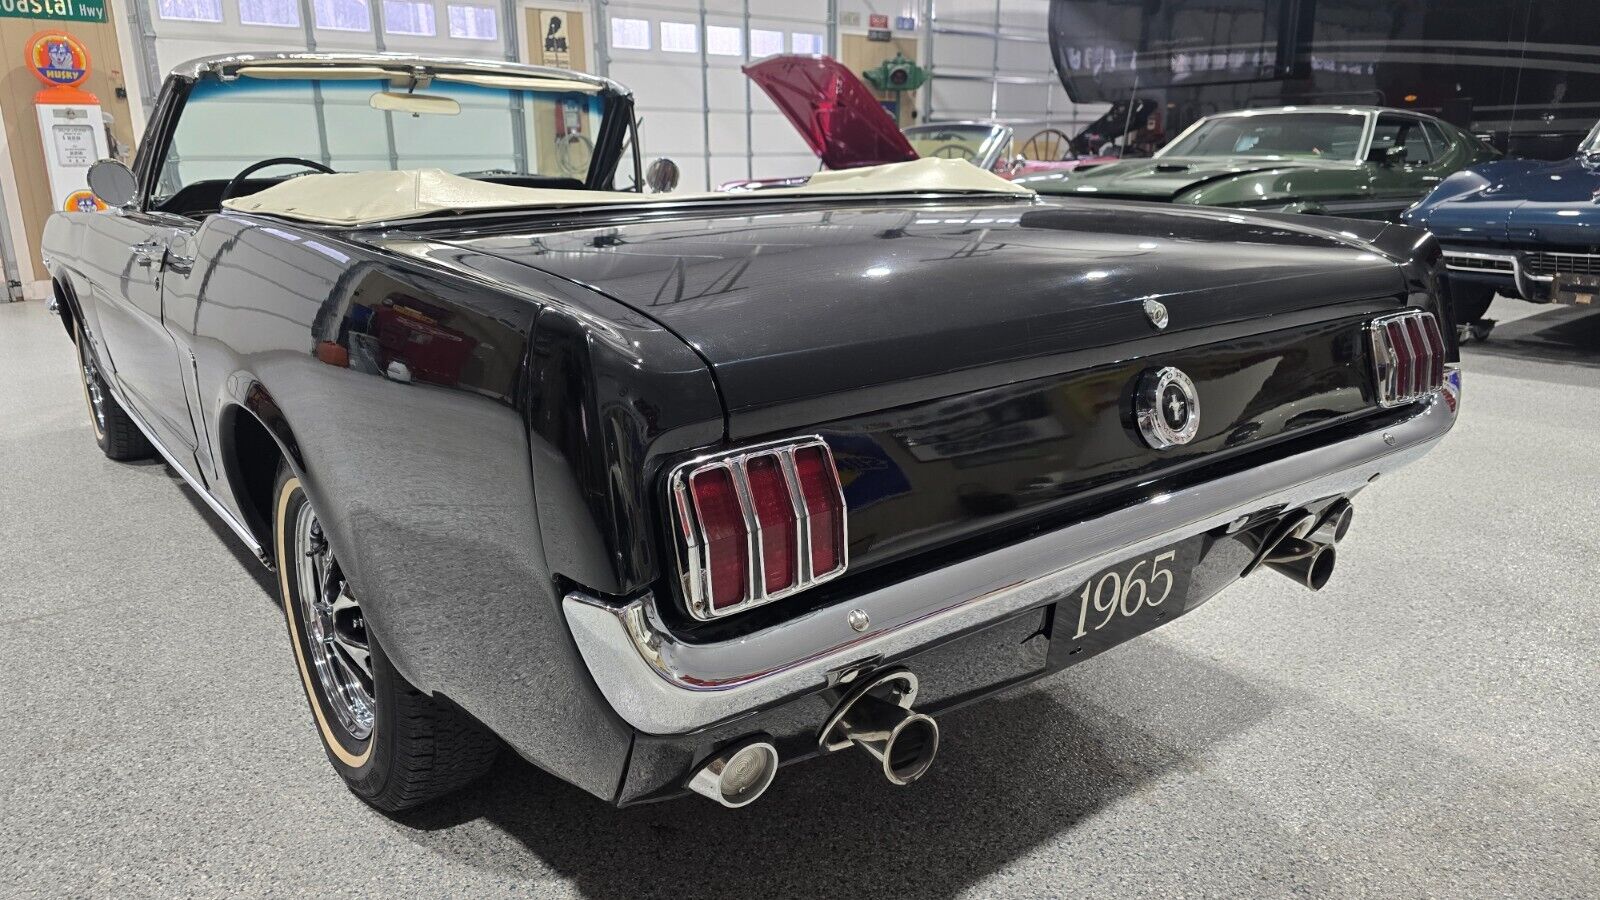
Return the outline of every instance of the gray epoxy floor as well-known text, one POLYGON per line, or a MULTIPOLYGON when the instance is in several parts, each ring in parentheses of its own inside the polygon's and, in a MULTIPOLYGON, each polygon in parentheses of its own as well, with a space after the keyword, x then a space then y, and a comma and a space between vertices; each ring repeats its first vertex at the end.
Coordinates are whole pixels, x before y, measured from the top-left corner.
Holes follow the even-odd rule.
POLYGON ((741 812, 694 800, 618 812, 513 760, 459 799, 396 821, 371 812, 341 788, 317 745, 268 584, 165 466, 109 463, 93 446, 66 336, 37 302, 0 309, 0 896, 404 895, 411 897, 926 897, 1163 896, 1593 897, 1600 894, 1600 671, 1596 581, 1600 571, 1600 313, 1496 302, 1503 324, 1490 345, 1468 351, 1465 413, 1457 430, 1429 459, 1366 492, 1332 586, 1315 596, 1264 573, 1178 623, 1045 682, 945 718, 945 749, 933 774, 909 790, 890 787, 849 756, 786 768, 766 799, 741 812))

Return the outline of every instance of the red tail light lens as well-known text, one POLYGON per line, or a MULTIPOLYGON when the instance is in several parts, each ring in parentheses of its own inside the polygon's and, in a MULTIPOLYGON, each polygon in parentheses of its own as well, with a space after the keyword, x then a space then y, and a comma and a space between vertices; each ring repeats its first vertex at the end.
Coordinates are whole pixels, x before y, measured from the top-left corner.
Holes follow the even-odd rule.
POLYGON ((683 591, 690 613, 697 619, 713 619, 787 596, 842 574, 846 567, 846 513, 838 474, 829 447, 819 438, 808 439, 728 453, 680 466, 668 479, 678 532, 678 550, 683 591))
POLYGON ((1417 401, 1443 388, 1445 371, 1445 345, 1435 317, 1429 312, 1411 311, 1374 320, 1369 328, 1380 406, 1393 407, 1417 401))
POLYGON ((714 468, 696 473, 691 482, 694 507, 703 535, 709 561, 710 605, 714 608, 725 608, 738 605, 746 598, 748 563, 748 532, 732 474, 728 468, 714 468))
POLYGON ((829 455, 819 448, 805 448, 794 453, 797 471, 811 528, 810 557, 812 572, 819 574, 829 573, 840 567, 843 557, 840 525, 843 521, 842 504, 836 473, 829 455))
POLYGON ((799 567, 797 535, 798 524, 785 475, 777 455, 769 454, 751 458, 745 465, 759 529, 763 563, 763 583, 766 592, 771 595, 794 585, 799 567))

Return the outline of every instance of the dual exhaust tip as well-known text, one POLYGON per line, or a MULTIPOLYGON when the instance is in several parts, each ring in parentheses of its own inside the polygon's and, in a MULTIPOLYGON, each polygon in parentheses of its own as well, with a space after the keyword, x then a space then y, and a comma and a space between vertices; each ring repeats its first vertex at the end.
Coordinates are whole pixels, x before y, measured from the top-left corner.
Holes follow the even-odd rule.
POLYGON ((1303 512, 1285 517, 1263 534, 1256 556, 1241 575, 1247 575, 1263 565, 1314 591, 1321 590, 1331 578, 1335 568, 1337 554, 1334 546, 1346 536, 1353 521, 1353 507, 1348 500, 1341 499, 1330 505, 1319 515, 1303 512))
MULTIPOLYGON (((898 669, 871 676, 848 690, 826 722, 819 737, 819 746, 825 753, 858 746, 876 761, 886 779, 895 785, 908 785, 923 776, 931 767, 939 748, 939 729, 935 719, 912 708, 918 691, 918 679, 910 670, 898 669)), ((746 806, 758 799, 773 782, 780 760, 775 746, 763 735, 754 735, 725 748, 699 767, 686 785, 690 790, 731 809, 746 806)))

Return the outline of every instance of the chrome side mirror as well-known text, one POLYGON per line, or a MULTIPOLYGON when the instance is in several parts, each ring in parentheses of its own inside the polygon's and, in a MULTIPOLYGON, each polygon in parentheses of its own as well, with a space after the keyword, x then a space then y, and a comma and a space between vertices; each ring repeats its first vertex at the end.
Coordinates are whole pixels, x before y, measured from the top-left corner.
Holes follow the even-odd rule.
POLYGON ((662 157, 652 161, 647 168, 645 174, 645 183, 652 193, 664 193, 673 191, 678 185, 681 175, 680 167, 669 158, 662 157))
POLYGON ((133 172, 119 160, 108 158, 99 160, 90 167, 87 174, 87 183, 94 196, 108 206, 114 208, 125 208, 132 204, 137 192, 137 181, 133 172))

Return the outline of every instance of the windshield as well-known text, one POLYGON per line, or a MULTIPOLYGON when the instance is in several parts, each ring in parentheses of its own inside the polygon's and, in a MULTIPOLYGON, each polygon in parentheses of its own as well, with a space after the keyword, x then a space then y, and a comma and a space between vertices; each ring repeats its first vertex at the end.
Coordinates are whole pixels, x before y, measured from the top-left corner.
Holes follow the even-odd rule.
POLYGON ((983 163, 985 157, 989 156, 1003 129, 991 125, 933 124, 910 127, 902 131, 919 157, 926 158, 930 157, 960 159, 979 164, 983 163))
POLYGON ((1234 115, 1205 120, 1190 132, 1161 151, 1161 157, 1213 157, 1232 156, 1312 158, 1357 161, 1367 116, 1343 113, 1273 113, 1257 115, 1234 115))
POLYGON ((1583 154, 1590 154, 1600 152, 1600 122, 1596 125, 1581 143, 1579 147, 1579 152, 1583 154))
MULTIPOLYGON (((241 77, 225 82, 209 77, 194 85, 180 115, 163 165, 154 202, 158 204, 185 191, 211 193, 253 163, 285 156, 315 162, 339 172, 437 168, 451 173, 527 186, 582 189, 598 161, 594 148, 606 107, 602 95, 585 83, 554 81, 552 90, 465 83, 481 76, 440 74, 415 85, 404 75, 389 79, 374 68, 351 78, 241 77)), ((254 178, 280 179, 309 170, 292 163, 261 170, 254 178)), ((621 166, 618 177, 630 182, 631 166, 621 166)))

